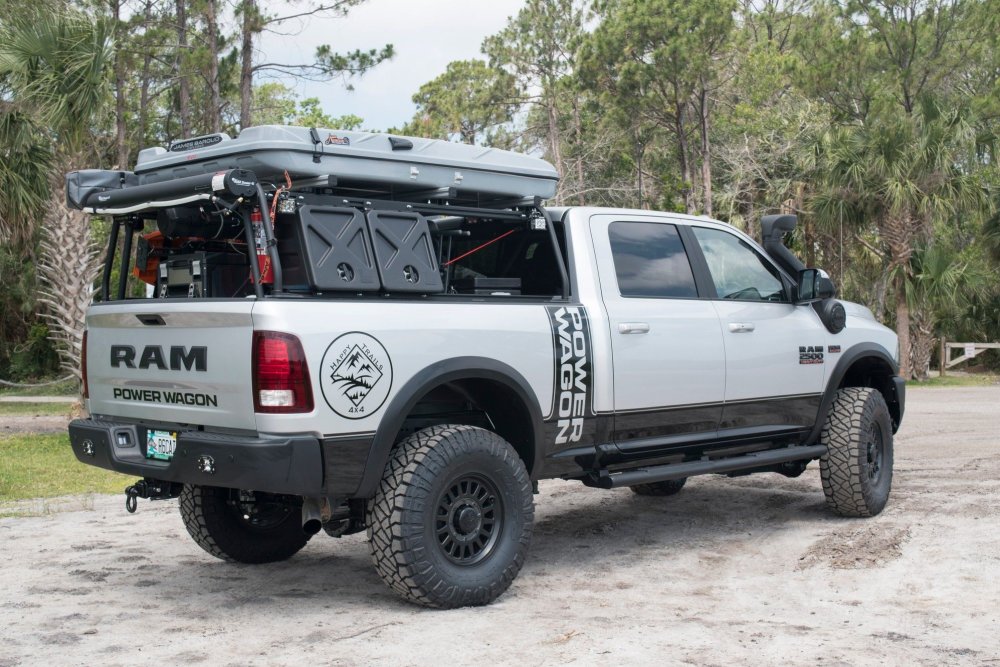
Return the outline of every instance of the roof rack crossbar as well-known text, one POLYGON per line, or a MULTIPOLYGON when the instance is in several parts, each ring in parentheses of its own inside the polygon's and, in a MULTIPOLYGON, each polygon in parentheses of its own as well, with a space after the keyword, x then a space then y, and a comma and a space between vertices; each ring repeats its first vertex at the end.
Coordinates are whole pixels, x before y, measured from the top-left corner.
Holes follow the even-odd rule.
POLYGON ((528 219, 528 212, 506 208, 499 209, 413 202, 346 197, 341 199, 341 205, 362 208, 368 210, 376 209, 381 210, 416 212, 421 214, 487 218, 500 220, 523 221, 528 219))

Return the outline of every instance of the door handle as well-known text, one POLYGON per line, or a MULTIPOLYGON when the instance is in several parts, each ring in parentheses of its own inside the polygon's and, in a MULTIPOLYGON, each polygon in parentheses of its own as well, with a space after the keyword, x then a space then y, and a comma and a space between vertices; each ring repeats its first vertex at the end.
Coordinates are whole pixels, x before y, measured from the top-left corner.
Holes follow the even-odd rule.
POLYGON ((730 332, 736 333, 747 333, 755 331, 755 324, 747 322, 732 322, 728 325, 730 332))
POLYGON ((644 334, 650 331, 649 323, 637 322, 618 323, 618 331, 622 334, 644 334))

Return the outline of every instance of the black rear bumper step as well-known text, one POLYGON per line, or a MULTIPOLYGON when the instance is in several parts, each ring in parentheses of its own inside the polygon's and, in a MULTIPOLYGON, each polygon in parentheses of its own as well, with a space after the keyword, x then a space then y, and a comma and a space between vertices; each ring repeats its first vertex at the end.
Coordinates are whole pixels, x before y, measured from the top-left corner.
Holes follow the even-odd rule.
POLYGON ((814 445, 810 446, 797 446, 752 453, 736 457, 713 460, 701 460, 642 468, 618 473, 610 473, 603 471, 599 474, 592 474, 582 480, 586 486, 608 489, 619 488, 634 485, 679 479, 704 474, 722 474, 758 468, 764 468, 782 463, 814 459, 825 454, 827 449, 825 445, 814 445))
POLYGON ((178 430, 175 456, 169 461, 146 458, 147 426, 94 419, 77 419, 69 424, 70 445, 79 462, 129 475, 180 484, 185 483, 298 495, 323 495, 323 461, 320 443, 315 437, 303 435, 273 436, 244 436, 210 432, 178 430))

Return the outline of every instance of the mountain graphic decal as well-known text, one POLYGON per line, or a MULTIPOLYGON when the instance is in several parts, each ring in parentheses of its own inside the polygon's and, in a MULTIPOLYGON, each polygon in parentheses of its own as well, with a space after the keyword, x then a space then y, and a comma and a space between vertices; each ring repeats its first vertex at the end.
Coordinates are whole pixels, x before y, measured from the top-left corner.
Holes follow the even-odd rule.
POLYGON ((378 370, 374 358, 365 353, 359 345, 354 345, 340 363, 336 363, 331 366, 330 377, 335 387, 356 407, 360 405, 383 376, 382 372, 378 370))

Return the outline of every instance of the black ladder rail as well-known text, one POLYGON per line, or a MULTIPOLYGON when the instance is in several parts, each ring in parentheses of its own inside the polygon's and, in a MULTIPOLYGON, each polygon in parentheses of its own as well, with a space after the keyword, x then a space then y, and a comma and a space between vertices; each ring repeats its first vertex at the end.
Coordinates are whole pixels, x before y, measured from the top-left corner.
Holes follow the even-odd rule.
POLYGON ((557 266, 559 270, 562 284, 562 300, 568 300, 570 295, 570 287, 568 273, 566 265, 564 261, 560 243, 555 232, 553 220, 547 209, 542 206, 535 207, 542 215, 545 221, 549 231, 557 266))
POLYGON ((120 220, 113 217, 108 241, 102 277, 101 290, 101 301, 111 301, 110 284, 112 269, 112 265, 118 241, 119 227, 122 224, 120 220))
POLYGON ((135 228, 131 221, 125 221, 123 224, 127 227, 126 234, 123 241, 123 248, 120 263, 120 269, 117 300, 125 300, 129 269, 131 264, 131 255, 133 240, 135 233, 135 228))

